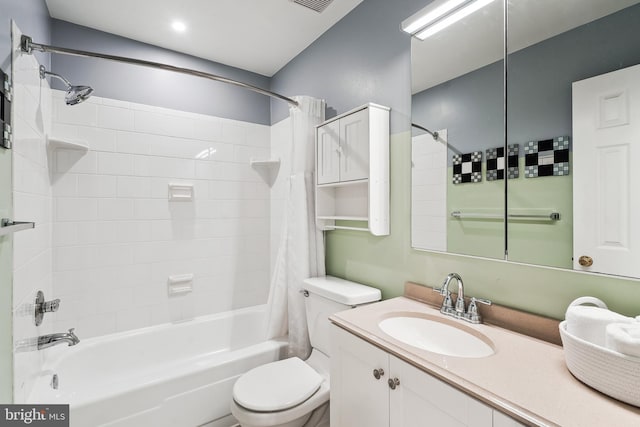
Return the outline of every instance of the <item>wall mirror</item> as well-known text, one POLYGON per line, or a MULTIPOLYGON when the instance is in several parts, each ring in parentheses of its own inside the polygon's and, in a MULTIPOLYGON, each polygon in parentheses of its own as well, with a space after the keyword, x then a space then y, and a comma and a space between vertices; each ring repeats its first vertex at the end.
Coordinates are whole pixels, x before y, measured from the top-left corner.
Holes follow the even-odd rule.
MULTIPOLYGON (((486 154, 488 149, 498 151, 503 147, 505 139, 504 86, 504 5, 501 0, 493 0, 483 7, 423 40, 413 37, 411 42, 412 64, 412 121, 415 125, 412 132, 412 246, 416 248, 503 259, 505 243, 504 202, 504 179, 486 179, 487 169, 486 154)), ((437 1, 427 7, 447 2, 437 1)), ((422 11, 413 16, 419 17, 422 11)))
MULTIPOLYGON (((633 167, 632 142, 640 143, 637 112, 640 75, 640 37, 640 5, 638 0, 507 0, 508 31, 506 35, 507 71, 505 78, 503 58, 504 49, 503 0, 494 0, 446 30, 456 33, 422 41, 412 37, 413 96, 412 101, 412 122, 431 131, 443 130, 446 141, 446 155, 437 150, 443 146, 426 132, 414 128, 412 140, 412 244, 414 248, 495 258, 540 265, 640 278, 640 256, 633 248, 640 245, 640 234, 634 220, 640 217, 640 203, 632 196, 640 193, 640 177, 633 167), (457 154, 470 161, 469 152, 480 158, 480 176, 455 178, 457 154), (489 20, 493 13, 498 27, 492 35, 470 34, 465 41, 459 40, 474 28, 471 21, 489 20), (442 55, 463 57, 441 77, 426 85, 420 82, 443 64, 442 55), (441 180, 439 189, 427 179, 441 180), (434 44, 435 56, 424 43, 434 44), (476 60, 476 66, 464 66, 476 60)), ((463 159, 464 172, 470 168, 463 159)))

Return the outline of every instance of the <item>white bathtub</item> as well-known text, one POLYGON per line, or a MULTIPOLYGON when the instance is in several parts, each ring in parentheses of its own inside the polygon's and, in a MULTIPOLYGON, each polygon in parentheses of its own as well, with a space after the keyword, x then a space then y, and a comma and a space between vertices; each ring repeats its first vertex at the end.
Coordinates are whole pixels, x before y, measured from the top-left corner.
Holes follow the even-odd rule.
POLYGON ((233 384, 239 375, 256 366, 280 359, 287 343, 283 340, 264 340, 265 320, 264 305, 215 315, 202 317, 183 323, 162 325, 83 340, 78 345, 71 347, 64 345, 48 349, 46 369, 39 378, 29 399, 29 403, 69 403, 71 427, 107 426, 112 427, 193 427, 203 425, 210 427, 229 426, 235 424, 229 409, 233 384), (51 387, 52 374, 57 374, 59 383, 57 391, 51 387))

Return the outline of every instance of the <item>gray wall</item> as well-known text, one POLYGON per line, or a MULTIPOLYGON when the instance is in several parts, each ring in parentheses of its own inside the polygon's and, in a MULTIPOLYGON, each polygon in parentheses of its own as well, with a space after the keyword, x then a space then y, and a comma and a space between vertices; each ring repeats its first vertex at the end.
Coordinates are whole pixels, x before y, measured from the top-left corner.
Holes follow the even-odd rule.
POLYGON ((580 80, 640 63, 640 3, 613 14, 559 35, 510 55, 508 62, 508 138, 511 143, 523 142, 571 134, 571 82, 580 80))
MULTIPOLYGON (((11 27, 10 23, 12 19, 14 20, 23 33, 30 35, 43 43, 49 43, 50 39, 51 30, 49 13, 44 0, 0 0, 0 66, 5 72, 9 73, 11 61, 11 27)), ((49 60, 48 55, 37 54, 38 59, 42 64, 49 65, 49 60)))
MULTIPOLYGON (((270 124, 270 108, 269 97, 223 83, 167 71, 97 59, 73 57, 64 55, 52 55, 52 70, 64 76, 75 84, 86 84, 92 86, 98 96, 204 114, 261 124, 270 124)), ((148 60, 211 73, 268 89, 270 85, 270 78, 258 74, 143 43, 63 21, 53 19, 52 40, 53 45, 148 60)), ((56 81, 54 87, 63 89, 56 81)))
MULTIPOLYGON (((500 61, 418 93, 412 97, 412 114, 413 122, 434 131, 447 128, 449 145, 459 153, 468 153, 473 151, 502 146, 504 142, 504 79, 503 62, 500 61)), ((418 135, 424 132, 414 129, 413 134, 418 135)), ((451 165, 451 154, 447 162, 451 165)))
MULTIPOLYGON (((427 0, 365 0, 276 74, 272 80, 272 90, 287 95, 308 95, 325 99, 329 108, 328 117, 344 112, 367 102, 374 102, 391 107, 391 134, 409 130, 410 112, 410 36, 400 30, 400 22, 427 4, 427 0)), ((276 123, 287 116, 287 104, 272 102, 272 123, 276 123)))

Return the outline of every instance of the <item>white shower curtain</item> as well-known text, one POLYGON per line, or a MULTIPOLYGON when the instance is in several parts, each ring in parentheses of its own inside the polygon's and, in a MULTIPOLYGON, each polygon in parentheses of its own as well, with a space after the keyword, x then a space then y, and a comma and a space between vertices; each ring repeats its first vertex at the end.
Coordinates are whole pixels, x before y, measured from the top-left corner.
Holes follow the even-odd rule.
POLYGON ((274 272, 272 277, 268 305, 268 338, 274 338, 289 334, 289 355, 305 359, 310 353, 311 348, 308 335, 303 296, 301 290, 303 279, 325 275, 323 234, 315 226, 314 174, 315 154, 315 126, 323 121, 325 108, 324 101, 308 97, 293 97, 300 105, 290 107, 290 113, 293 136, 291 147, 291 166, 288 181, 289 187, 285 217, 274 272))

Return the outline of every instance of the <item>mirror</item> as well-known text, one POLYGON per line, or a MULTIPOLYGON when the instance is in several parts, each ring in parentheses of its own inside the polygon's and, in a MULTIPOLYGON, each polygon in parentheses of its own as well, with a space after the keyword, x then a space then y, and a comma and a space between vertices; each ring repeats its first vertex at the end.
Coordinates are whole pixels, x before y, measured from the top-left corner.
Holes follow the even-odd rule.
POLYGON ((414 37, 411 42, 412 58, 412 122, 416 124, 412 134, 412 244, 415 248, 503 259, 504 255, 505 236, 504 211, 504 179, 498 179, 497 173, 487 180, 487 150, 496 154, 501 151, 505 141, 504 106, 504 20, 503 1, 489 1, 480 9, 422 41, 414 37), (437 131, 437 139, 429 134, 437 131))
MULTIPOLYGON (((633 190, 633 163, 619 143, 610 143, 595 157, 607 160, 588 164, 581 153, 584 139, 578 118, 601 114, 600 122, 619 123, 597 140, 617 141, 622 128, 633 129, 625 123, 631 95, 613 89, 599 97, 601 110, 582 111, 583 102, 578 102, 584 80, 640 64, 640 5, 638 0, 508 0, 506 112, 498 100, 503 95, 502 86, 494 81, 502 71, 501 50, 503 33, 485 24, 482 32, 464 36, 473 29, 473 23, 461 21, 447 29, 457 34, 422 41, 412 38, 413 95, 412 100, 412 122, 431 130, 446 129, 447 157, 435 150, 434 138, 415 128, 412 140, 412 243, 414 248, 482 256, 539 265, 636 277, 640 274, 626 267, 631 264, 640 265, 640 255, 627 255, 640 240, 630 234, 636 228, 633 223, 640 213, 632 210, 640 203, 628 200, 627 195, 640 193, 633 190), (454 148, 464 153, 482 152, 480 181, 453 184, 454 148), (442 164, 446 163, 446 193, 424 180, 425 176, 442 176, 434 167, 442 164), (439 224, 426 222, 430 209, 444 217, 439 224), (449 68, 430 82, 422 83, 425 74, 437 75, 442 63, 449 68), (506 235, 503 223, 505 204, 508 210, 506 235), (488 150, 507 144, 496 156, 488 150), (433 230, 445 231, 446 237, 435 238, 433 230), (624 268, 612 269, 606 265, 616 261, 624 268), (508 178, 488 181, 497 172, 508 178), (506 140, 502 131, 504 116, 506 120, 506 140), (428 205, 423 200, 436 199, 440 202, 428 205), (609 171, 596 169, 609 162, 609 171), (450 216, 457 211, 461 213, 458 218, 450 216), (429 192, 420 186, 431 185, 429 192)), ((481 20, 492 12, 502 17, 502 1, 494 1, 465 19, 481 20)))
MULTIPOLYGON (((560 220, 516 221, 509 219, 508 234, 508 259, 525 263, 639 277, 640 270, 636 273, 617 269, 605 262, 606 256, 595 257, 597 250, 577 241, 586 239, 595 241, 600 238, 593 233, 609 233, 593 222, 588 227, 580 216, 590 211, 596 216, 599 208, 608 205, 612 208, 622 202, 603 199, 591 207, 580 201, 574 206, 573 200, 598 198, 598 182, 593 182, 585 190, 581 184, 597 173, 597 166, 581 154, 587 140, 578 137, 582 124, 578 109, 576 83, 640 63, 640 43, 638 36, 640 25, 640 7, 637 0, 528 1, 509 1, 508 8, 509 29, 507 33, 508 71, 507 133, 509 143, 530 144, 529 151, 520 155, 520 166, 525 178, 509 181, 507 193, 510 214, 513 208, 538 209, 543 213, 557 212, 560 220), (591 255, 596 264, 585 268, 576 263, 581 255, 591 255), (547 169, 537 174, 539 167, 547 169)), ((611 257, 619 257, 630 248, 619 237, 608 235, 598 246, 613 245, 611 257)), ((628 230, 620 229, 622 218, 604 212, 614 224, 615 232, 628 236, 628 230)), ((619 175, 615 179, 629 180, 619 175)), ((598 179, 604 183, 605 175, 598 179)))

